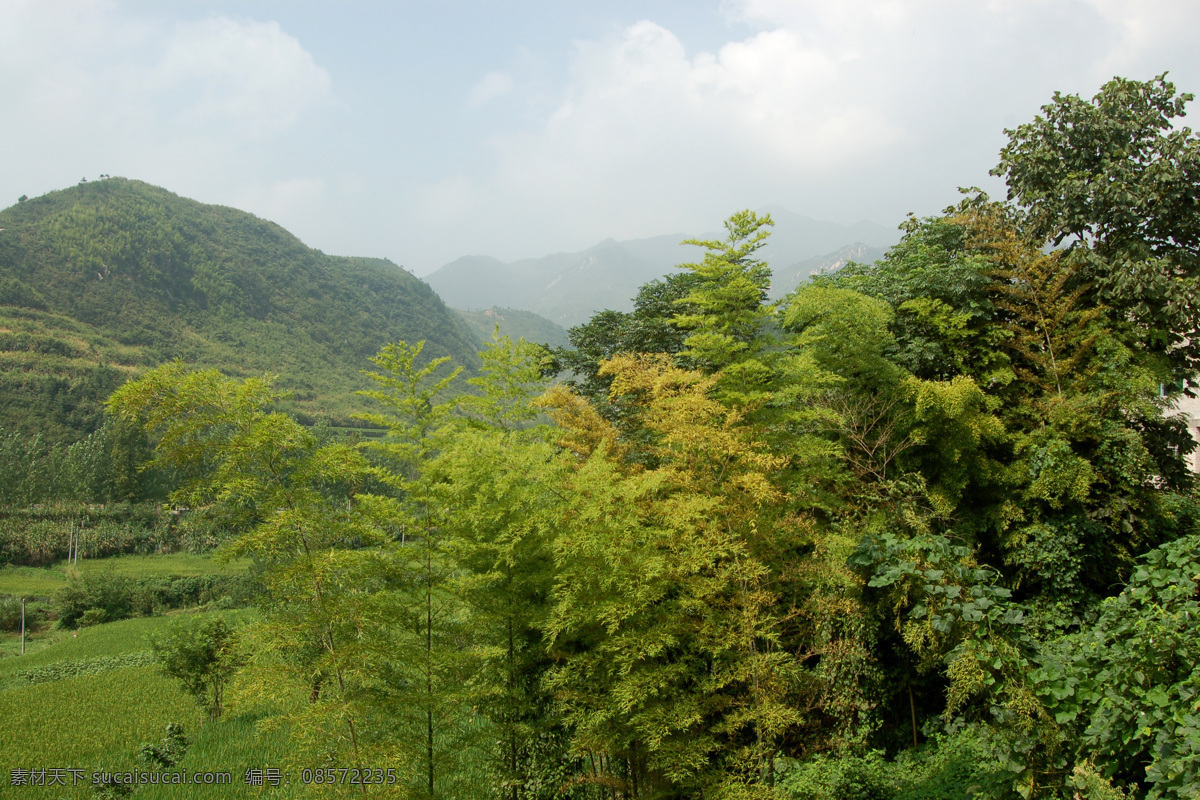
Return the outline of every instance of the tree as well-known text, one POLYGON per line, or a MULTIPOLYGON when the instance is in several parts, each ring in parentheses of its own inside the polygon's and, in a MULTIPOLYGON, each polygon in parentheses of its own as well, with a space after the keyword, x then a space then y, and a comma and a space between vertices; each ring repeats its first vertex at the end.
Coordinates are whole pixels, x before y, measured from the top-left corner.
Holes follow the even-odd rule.
POLYGON ((743 410, 726 405, 717 397, 718 376, 675 367, 666 356, 628 355, 607 361, 600 370, 613 377, 612 393, 637 399, 641 423, 651 432, 652 468, 630 460, 617 431, 579 398, 559 388, 541 401, 563 429, 563 444, 579 458, 565 485, 567 510, 555 548, 559 575, 549 629, 551 651, 560 662, 548 677, 573 728, 576 752, 589 756, 593 781, 637 796, 684 796, 713 789, 764 797, 773 779, 773 762, 788 737, 807 727, 820 738, 822 713, 848 712, 842 721, 852 728, 857 722, 856 704, 832 708, 854 692, 844 684, 855 676, 836 673, 847 645, 834 622, 823 645, 791 605, 813 595, 814 585, 831 579, 817 560, 799 556, 813 544, 798 540, 809 530, 775 482, 790 460, 765 446, 743 410), (820 669, 804 670, 802 661, 824 656, 820 669))
POLYGON ((554 351, 557 365, 574 373, 566 382, 582 395, 593 401, 613 420, 617 416, 607 404, 611 379, 599 375, 600 363, 617 355, 632 353, 660 353, 672 355, 679 366, 686 368, 690 364, 682 354, 687 333, 675 325, 674 320, 680 313, 689 313, 697 310, 685 301, 699 281, 693 272, 681 272, 643 284, 634 300, 634 310, 628 313, 609 310, 598 312, 587 323, 571 328, 567 335, 573 349, 559 348, 554 351))
POLYGON ((730 393, 730 399, 743 404, 765 401, 774 372, 766 362, 769 337, 767 333, 772 309, 767 303, 771 273, 766 263, 755 257, 755 253, 766 244, 773 222, 769 214, 760 217, 751 210, 734 213, 724 224, 729 236, 723 241, 694 239, 683 242, 707 249, 702 262, 679 265, 696 276, 691 291, 681 302, 693 306, 694 310, 681 309, 672 321, 677 328, 694 331, 685 339, 684 355, 706 372, 722 372, 721 388, 730 393))
POLYGON ((368 465, 352 443, 324 442, 290 416, 270 409, 276 398, 269 378, 234 380, 214 370, 191 371, 180 362, 170 362, 121 387, 107 402, 112 415, 141 427, 156 441, 154 466, 172 469, 180 482, 170 498, 217 522, 232 535, 224 547, 227 555, 254 557, 268 598, 262 620, 245 631, 250 644, 245 684, 266 698, 306 694, 310 701, 284 715, 292 723, 302 757, 319 753, 356 764, 388 743, 387 727, 362 724, 377 710, 370 693, 378 678, 363 655, 370 638, 363 629, 379 620, 364 613, 373 586, 376 556, 367 546, 378 543, 381 535, 351 499, 368 474, 368 465))
MULTIPOLYGON (((359 393, 379 403, 382 411, 360 415, 363 419, 388 431, 384 437, 363 444, 377 465, 372 473, 381 486, 355 498, 384 541, 373 551, 376 591, 368 603, 376 634, 367 643, 364 661, 377 676, 372 689, 375 710, 387 716, 394 733, 389 756, 398 760, 415 797, 464 796, 479 791, 464 766, 479 759, 480 729, 467 702, 473 663, 468 647, 471 625, 456 584, 460 572, 451 549, 452 530, 431 465, 442 451, 453 446, 452 423, 456 400, 450 391, 462 368, 446 369, 448 356, 422 362, 423 343, 396 342, 386 346, 372 361, 379 370, 367 374, 376 387, 359 393)), ((485 409, 510 420, 518 410, 499 400, 485 409)), ((513 374, 507 380, 519 384, 522 377, 513 374)))
POLYGON ((1174 380, 1192 376, 1200 365, 1200 303, 1196 302, 1200 267, 1200 142, 1189 128, 1174 125, 1194 96, 1177 93, 1164 74, 1144 83, 1115 77, 1091 101, 1058 93, 1034 121, 1007 132, 1009 140, 993 173, 1006 177, 1010 199, 1026 212, 1031 239, 1046 239, 1055 246, 1067 243, 1070 253, 1086 265, 1104 302, 1115 310, 1114 322, 1125 322, 1126 336, 1168 364, 1174 380))
POLYGON ((227 684, 240 665, 234 646, 234 630, 220 616, 174 626, 165 636, 152 638, 151 647, 160 664, 164 675, 181 681, 186 691, 193 696, 205 711, 210 721, 219 719, 224 709, 224 697, 227 684))

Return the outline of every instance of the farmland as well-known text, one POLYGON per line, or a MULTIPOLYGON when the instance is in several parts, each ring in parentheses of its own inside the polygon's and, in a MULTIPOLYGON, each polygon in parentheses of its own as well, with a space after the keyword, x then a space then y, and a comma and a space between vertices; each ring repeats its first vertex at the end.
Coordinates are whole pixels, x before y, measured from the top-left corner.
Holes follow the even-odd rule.
MULTIPOLYGON (((163 675, 151 650, 150 639, 184 623, 219 616, 234 627, 254 620, 256 614, 246 608, 200 612, 193 609, 92 625, 71 631, 44 622, 29 634, 25 655, 20 655, 20 634, 5 633, 0 653, 0 772, 16 797, 27 798, 96 797, 92 773, 151 770, 138 754, 143 745, 159 743, 170 723, 181 725, 189 743, 183 757, 170 773, 228 772, 233 782, 225 786, 147 785, 137 789, 138 798, 231 797, 292 797, 292 788, 246 785, 245 770, 269 768, 284 761, 286 731, 279 728, 262 734, 257 725, 263 708, 233 709, 217 722, 207 722, 200 707, 178 682, 163 675)), ((62 562, 46 568, 0 567, 0 594, 30 598, 29 608, 49 609, 54 593, 88 573, 106 573, 134 581, 245 574, 246 562, 223 564, 210 555, 172 554, 153 556, 134 555, 82 561, 75 567, 62 562)))

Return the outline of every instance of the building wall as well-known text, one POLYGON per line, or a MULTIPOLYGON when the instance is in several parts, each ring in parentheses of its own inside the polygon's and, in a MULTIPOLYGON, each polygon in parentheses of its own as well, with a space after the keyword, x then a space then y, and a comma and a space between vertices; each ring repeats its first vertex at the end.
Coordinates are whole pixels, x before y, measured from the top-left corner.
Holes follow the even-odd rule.
MULTIPOLYGON (((1200 443, 1200 397, 1191 397, 1181 394, 1176 396, 1168 413, 1186 418, 1189 431, 1193 439, 1200 443)), ((1200 446, 1188 457, 1189 465, 1193 472, 1200 472, 1200 446)), ((1200 387, 1193 386, 1192 390, 1200 396, 1200 387)))

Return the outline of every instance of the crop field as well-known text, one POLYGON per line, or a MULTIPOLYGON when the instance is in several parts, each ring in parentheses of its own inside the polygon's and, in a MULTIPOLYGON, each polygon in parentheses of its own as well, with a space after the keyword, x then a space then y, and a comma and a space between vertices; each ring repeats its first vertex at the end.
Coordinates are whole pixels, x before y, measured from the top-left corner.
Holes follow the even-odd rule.
POLYGON ((185 553, 156 555, 130 555, 81 560, 77 565, 68 565, 65 560, 48 567, 0 566, 0 594, 28 597, 47 597, 68 583, 71 574, 110 570, 117 575, 134 578, 147 577, 180 577, 204 575, 228 575, 246 573, 251 562, 244 560, 223 563, 211 554, 198 555, 185 553))
MULTIPOLYGON (((0 784, 3 796, 17 798, 95 798, 91 782, 92 772, 149 771, 137 756, 142 743, 159 743, 169 722, 182 724, 190 745, 174 773, 223 772, 231 775, 227 785, 143 785, 134 793, 136 798, 291 798, 296 787, 246 784, 246 770, 280 767, 286 759, 286 731, 259 732, 254 716, 231 714, 216 722, 208 722, 192 697, 184 692, 178 682, 162 676, 150 653, 147 635, 164 632, 189 614, 127 620, 84 628, 76 632, 53 630, 35 653, 0 658, 0 784), (48 784, 56 774, 64 783, 59 785, 11 785, 20 770, 44 770, 48 784), (72 787, 73 770, 79 781, 72 787)), ((234 622, 253 618, 252 610, 215 612, 234 622)))

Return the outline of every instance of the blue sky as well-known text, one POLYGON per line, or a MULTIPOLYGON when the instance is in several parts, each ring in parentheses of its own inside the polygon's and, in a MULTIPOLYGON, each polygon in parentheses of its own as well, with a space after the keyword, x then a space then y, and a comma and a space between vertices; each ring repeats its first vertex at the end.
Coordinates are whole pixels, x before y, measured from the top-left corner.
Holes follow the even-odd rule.
POLYGON ((868 219, 893 227, 910 211, 930 215, 955 200, 960 184, 999 188, 987 174, 1005 140, 1003 129, 1028 121, 1056 90, 1089 96, 1115 74, 1144 80, 1166 70, 1181 91, 1200 91, 1200 4, 1190 0, 807 0, 476 2, 404 2, 0 0, 0 93, 7 123, 0 127, 0 204, 106 174, 137 178, 202 201, 233 206, 279 222, 309 244, 332 254, 388 257, 422 275, 463 254, 487 254, 509 259, 582 249, 600 240, 713 230, 733 210, 777 204, 807 216, 845 223, 868 219))

